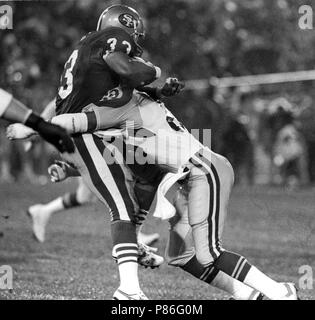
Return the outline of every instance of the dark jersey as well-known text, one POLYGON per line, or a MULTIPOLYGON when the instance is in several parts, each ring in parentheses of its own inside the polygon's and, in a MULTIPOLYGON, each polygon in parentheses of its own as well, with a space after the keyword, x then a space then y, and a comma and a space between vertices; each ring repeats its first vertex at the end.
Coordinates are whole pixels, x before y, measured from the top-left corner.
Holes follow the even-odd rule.
POLYGON ((92 103, 99 106, 115 107, 119 107, 126 104, 130 100, 132 96, 133 89, 127 85, 123 85, 119 75, 112 71, 106 63, 103 57, 108 53, 118 51, 133 56, 136 51, 136 46, 131 36, 123 30, 113 27, 101 31, 88 33, 78 44, 65 64, 63 73, 60 80, 56 103, 56 114, 71 113, 81 112, 83 108, 92 103))

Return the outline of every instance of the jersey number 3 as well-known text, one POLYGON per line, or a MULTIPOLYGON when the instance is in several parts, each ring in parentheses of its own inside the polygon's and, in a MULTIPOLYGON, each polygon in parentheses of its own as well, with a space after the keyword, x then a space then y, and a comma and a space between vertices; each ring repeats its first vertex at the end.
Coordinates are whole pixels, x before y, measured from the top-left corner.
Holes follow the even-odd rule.
POLYGON ((74 50, 73 52, 66 63, 64 69, 64 71, 61 77, 61 85, 59 89, 58 93, 61 98, 61 99, 65 99, 72 91, 73 87, 73 78, 72 71, 76 62, 78 55, 78 50, 74 50))

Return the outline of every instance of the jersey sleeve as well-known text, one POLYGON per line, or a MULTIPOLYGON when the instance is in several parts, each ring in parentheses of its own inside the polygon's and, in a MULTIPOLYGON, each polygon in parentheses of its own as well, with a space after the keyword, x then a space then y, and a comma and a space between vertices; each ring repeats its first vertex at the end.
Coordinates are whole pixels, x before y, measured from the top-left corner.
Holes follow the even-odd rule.
POLYGON ((130 35, 126 32, 118 28, 111 28, 110 32, 111 33, 107 32, 107 35, 104 40, 103 56, 105 56, 109 53, 116 52, 121 52, 126 54, 130 56, 133 56, 136 51, 136 45, 134 41, 130 35))

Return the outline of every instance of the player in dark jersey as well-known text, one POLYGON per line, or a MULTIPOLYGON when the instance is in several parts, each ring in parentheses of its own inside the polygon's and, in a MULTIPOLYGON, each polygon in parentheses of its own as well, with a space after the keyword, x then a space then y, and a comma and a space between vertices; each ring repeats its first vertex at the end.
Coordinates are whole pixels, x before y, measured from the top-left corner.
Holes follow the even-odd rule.
MULTIPOLYGON (((106 18, 109 23, 108 28, 103 30, 89 33, 79 43, 65 64, 64 71, 61 77, 56 104, 56 111, 58 115, 70 113, 80 113, 88 110, 90 103, 98 107, 113 109, 128 105, 133 97, 132 93, 135 87, 143 86, 152 82, 160 76, 160 69, 140 58, 142 51, 136 40, 144 34, 142 21, 137 12, 127 6, 112 6, 103 12, 99 24, 106 18)), ((90 189, 110 210, 111 218, 111 228, 114 247, 113 252, 117 259, 120 278, 120 286, 114 295, 114 299, 146 299, 139 286, 137 271, 138 267, 138 250, 136 232, 136 215, 139 210, 134 191, 134 182, 132 172, 122 163, 107 164, 103 154, 109 153, 108 144, 94 134, 78 134, 73 138, 76 148, 74 155, 65 155, 64 159, 75 166, 90 189)), ((94 118, 95 114, 91 112, 86 112, 81 114, 86 116, 94 118)))
POLYGON ((132 93, 135 85, 144 85, 153 81, 159 76, 160 69, 146 63, 142 60, 126 60, 124 53, 131 57, 135 57, 140 54, 139 49, 134 40, 128 33, 123 30, 116 27, 111 27, 104 30, 88 33, 79 43, 66 63, 61 78, 56 105, 56 114, 81 112, 86 106, 92 103, 98 106, 116 107, 120 107, 129 102, 132 97, 132 93), (109 54, 114 52, 116 53, 115 57, 109 56, 109 54), (135 78, 138 82, 135 84, 135 78), (129 82, 133 82, 131 86, 129 82))

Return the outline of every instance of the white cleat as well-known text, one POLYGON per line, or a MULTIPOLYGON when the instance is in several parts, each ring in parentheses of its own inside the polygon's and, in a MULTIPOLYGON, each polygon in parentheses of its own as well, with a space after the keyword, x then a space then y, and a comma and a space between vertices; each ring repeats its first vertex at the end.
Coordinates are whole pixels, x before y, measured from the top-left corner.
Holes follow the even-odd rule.
POLYGON ((139 232, 138 235, 138 242, 142 243, 148 246, 152 245, 154 243, 159 240, 159 236, 160 237, 158 233, 149 234, 145 234, 141 232, 139 232))
POLYGON ((287 294, 278 300, 300 300, 299 296, 298 295, 298 291, 294 283, 281 283, 286 287, 287 291, 287 294))
POLYGON ((141 290, 137 293, 133 294, 128 294, 124 292, 119 289, 117 289, 114 294, 113 296, 113 300, 149 300, 146 296, 141 290))
MULTIPOLYGON (((138 264, 139 264, 145 267, 145 268, 150 267, 153 269, 158 267, 164 263, 164 259, 163 257, 156 254, 155 253, 159 249, 152 247, 150 247, 141 243, 138 243, 138 264)), ((112 253, 112 257, 115 262, 117 262, 117 258, 116 253, 113 249, 112 253)))
POLYGON ((138 251, 139 255, 138 259, 138 263, 146 268, 149 267, 153 269, 158 267, 163 264, 164 260, 164 258, 163 257, 156 254, 153 252, 157 252, 157 248, 150 247, 142 243, 138 243, 138 251))
POLYGON ((32 225, 33 235, 35 239, 39 242, 43 243, 45 240, 45 234, 46 226, 49 220, 51 213, 45 210, 44 208, 45 206, 40 204, 36 204, 28 208, 27 213, 30 218, 32 221, 32 225))

